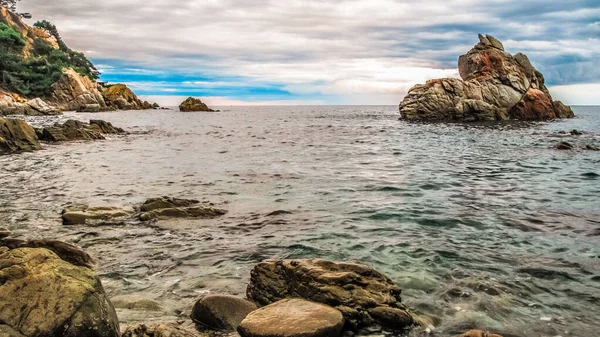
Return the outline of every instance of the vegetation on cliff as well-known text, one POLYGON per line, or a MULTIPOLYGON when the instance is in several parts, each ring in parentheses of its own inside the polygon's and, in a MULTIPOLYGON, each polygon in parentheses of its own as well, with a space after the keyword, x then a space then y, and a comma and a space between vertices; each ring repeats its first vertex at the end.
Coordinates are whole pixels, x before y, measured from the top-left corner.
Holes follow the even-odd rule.
POLYGON ((98 78, 99 73, 90 61, 81 53, 73 51, 66 46, 60 37, 55 26, 46 21, 40 21, 33 28, 23 24, 18 15, 5 8, 1 8, 0 17, 0 89, 4 89, 10 92, 14 92, 26 97, 48 97, 52 92, 52 85, 61 77, 63 68, 72 68, 78 73, 94 80, 98 78))

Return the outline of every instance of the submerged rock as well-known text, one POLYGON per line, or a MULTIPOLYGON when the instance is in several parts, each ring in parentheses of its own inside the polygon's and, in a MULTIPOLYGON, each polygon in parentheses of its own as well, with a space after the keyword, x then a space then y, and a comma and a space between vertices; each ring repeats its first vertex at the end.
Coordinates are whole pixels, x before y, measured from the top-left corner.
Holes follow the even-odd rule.
POLYGON ((199 337, 201 335, 191 327, 176 323, 164 323, 162 324, 158 324, 150 325, 142 324, 135 326, 127 327, 121 337, 199 337))
POLYGON ((573 118, 574 114, 571 108, 558 101, 554 101, 545 85, 543 75, 532 66, 526 55, 519 53, 514 56, 504 51, 503 44, 490 35, 479 35, 480 42, 466 54, 459 57, 459 72, 462 79, 448 78, 431 80, 424 84, 412 87, 399 107, 401 118, 407 120, 450 121, 519 120, 547 120, 559 118, 573 118))
POLYGON ((120 295, 110 298, 111 302, 115 308, 120 309, 125 309, 143 311, 154 311, 158 312, 163 310, 161 304, 156 301, 142 296, 136 295, 120 295))
POLYGON ((252 312, 244 319, 238 328, 239 334, 243 337, 334 337, 339 336, 344 326, 344 318, 341 312, 329 306, 296 298, 280 300, 279 301, 252 312))
POLYGON ((78 205, 67 208, 62 211, 62 215, 63 225, 81 225, 85 224, 92 225, 101 222, 112 221, 120 219, 130 218, 135 212, 133 208, 123 208, 106 206, 102 207, 91 207, 87 205, 78 205))
POLYGON ((110 337, 119 337, 119 325, 115 311, 105 294, 101 283, 92 266, 88 255, 73 246, 55 241, 34 241, 6 240, 0 240, 0 298, 5 300, 0 301, 0 335, 5 336, 34 337, 45 336, 110 337))
POLYGON ((555 147, 555 149, 562 150, 573 150, 574 148, 575 147, 571 144, 567 142, 559 142, 555 147))
POLYGON ((198 300, 194 305, 191 316, 192 320, 204 326, 214 329, 231 331, 236 330, 244 318, 251 312, 259 308, 255 304, 245 299, 233 296, 223 295, 210 295, 198 300))
POLYGON ((471 330, 459 336, 460 337, 502 337, 502 336, 495 334, 490 333, 480 330, 471 330))
POLYGON ((412 316, 401 302, 401 289, 386 276, 365 265, 349 263, 337 263, 316 259, 307 260, 269 260, 259 264, 252 270, 250 282, 247 289, 247 297, 262 305, 266 305, 285 298, 298 297, 329 305, 341 311, 346 321, 347 327, 353 329, 378 323, 386 327, 397 329, 407 328, 415 323, 412 316))
POLYGON ((190 97, 181 103, 179 107, 180 111, 185 112, 194 112, 201 111, 207 112, 211 112, 215 111, 211 109, 204 103, 199 99, 191 97, 190 97))
POLYGON ((180 218, 213 218, 221 216, 227 213, 227 211, 213 207, 212 204, 203 204, 196 200, 182 199, 166 197, 148 199, 141 207, 141 212, 138 218, 142 221, 147 221, 155 219, 180 218))

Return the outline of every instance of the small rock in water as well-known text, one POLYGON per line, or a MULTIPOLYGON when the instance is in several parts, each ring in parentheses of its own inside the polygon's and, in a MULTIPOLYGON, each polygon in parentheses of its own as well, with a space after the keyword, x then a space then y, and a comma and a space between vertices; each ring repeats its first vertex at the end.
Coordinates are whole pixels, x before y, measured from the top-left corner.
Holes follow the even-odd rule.
POLYGON ((10 237, 11 232, 7 229, 3 227, 0 227, 0 239, 3 239, 8 237, 9 235, 10 237))
POLYGON ((480 330, 471 330, 459 336, 460 337, 502 337, 502 336, 495 334, 490 333, 480 330))
POLYGON ((583 133, 584 132, 579 131, 575 129, 569 132, 571 133, 569 134, 574 135, 582 135, 583 133))
POLYGON ((567 142, 561 142, 555 146, 555 149, 562 150, 571 150, 575 147, 573 145, 567 142))
POLYGON ((333 337, 339 336, 344 325, 344 319, 340 311, 326 305, 308 301, 301 299, 296 298, 282 300, 252 312, 244 319, 238 329, 239 334, 243 337, 333 337))
POLYGON ((247 315, 258 308, 254 303, 239 297, 224 295, 210 295, 198 300, 194 306, 192 312, 191 317, 194 322, 199 323, 210 328, 221 330, 228 330, 232 331, 236 329, 247 315))
POLYGON ((600 148, 595 146, 590 145, 586 145, 585 149, 587 150, 594 151, 600 151, 600 148))
POLYGON ((542 321, 551 321, 552 319, 553 318, 549 317, 544 316, 539 319, 542 321))
POLYGON ((162 306, 157 302, 151 299, 136 295, 120 295, 111 298, 111 302, 115 308, 123 309, 127 309, 141 311, 162 311, 162 306))

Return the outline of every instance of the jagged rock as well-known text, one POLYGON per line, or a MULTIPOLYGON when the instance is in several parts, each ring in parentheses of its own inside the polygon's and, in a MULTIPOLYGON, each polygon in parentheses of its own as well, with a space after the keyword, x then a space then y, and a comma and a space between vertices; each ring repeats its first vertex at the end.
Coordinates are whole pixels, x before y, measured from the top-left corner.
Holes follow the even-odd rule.
POLYGON ((258 308, 255 304, 247 300, 238 297, 225 295, 210 295, 198 300, 194 305, 191 316, 192 320, 202 325, 213 329, 224 330, 228 330, 232 331, 236 329, 247 315, 258 308))
POLYGON ((243 337, 335 337, 339 336, 344 326, 344 318, 341 312, 329 306, 296 298, 291 299, 285 299, 274 303, 252 312, 244 319, 238 328, 239 334, 243 337))
POLYGON ((102 133, 107 134, 119 134, 126 133, 122 128, 114 127, 112 123, 101 120, 90 120, 90 125, 97 125, 100 129, 102 133))
POLYGON ((21 98, 18 94, 10 93, 0 90, 0 115, 6 116, 13 115, 40 115, 41 113, 35 110, 28 105, 26 99, 21 98))
POLYGON ((575 129, 569 132, 571 136, 572 135, 577 135, 575 136, 583 135, 583 132, 579 131, 575 129))
POLYGON ((116 84, 108 87, 103 90, 103 94, 105 98, 107 105, 113 108, 121 110, 140 110, 153 109, 152 105, 148 102, 144 102, 139 99, 126 85, 122 84, 116 84))
POLYGON ((105 222, 110 220, 113 221, 120 219, 124 219, 131 218, 135 212, 133 208, 103 207, 90 207, 87 205, 76 205, 63 210, 62 215, 63 225, 83 225, 85 224, 92 225, 105 222))
POLYGON ((99 104, 82 104, 77 110, 77 112, 81 112, 94 113, 101 112, 106 110, 106 108, 104 108, 99 104))
POLYGON ((182 218, 213 218, 221 216, 227 213, 227 211, 213 207, 211 204, 203 204, 199 201, 166 197, 148 199, 141 207, 141 213, 138 218, 142 221, 147 221, 155 219, 182 218))
POLYGON ((56 115, 61 114, 61 111, 55 107, 51 106, 40 98, 36 98, 27 102, 28 105, 33 109, 39 112, 43 115, 56 115))
POLYGON ((119 337, 119 326, 115 311, 107 298, 101 283, 89 261, 89 256, 75 247, 64 243, 49 241, 28 242, 4 239, 0 241, 0 297, 5 300, 0 301, 0 331, 3 335, 26 337, 53 336, 67 336, 90 337, 119 337), (83 260, 89 263, 77 263, 83 260))
POLYGON ((7 119, 0 117, 0 155, 5 154, 34 151, 41 149, 35 130, 28 124, 25 121, 17 119, 7 119))
POLYGON ((155 109, 161 108, 160 107, 160 105, 155 102, 155 103, 152 104, 152 108, 155 109))
POLYGON ((460 337, 502 337, 502 336, 495 334, 490 333, 480 330, 471 330, 459 336, 460 337))
POLYGON ((84 123, 76 120, 69 120, 62 124, 57 123, 52 126, 39 129, 36 130, 37 136, 40 140, 50 142, 74 141, 79 140, 84 140, 88 141, 93 140, 101 140, 105 139, 103 134, 118 134, 126 132, 122 129, 114 127, 111 123, 99 120, 91 120, 89 124, 84 123))
POLYGON ((195 112, 199 111, 210 112, 215 111, 211 109, 204 103, 199 99, 193 98, 194 97, 190 97, 181 103, 179 107, 180 111, 185 112, 195 112))
POLYGON ((53 92, 50 101, 61 110, 66 111, 77 111, 84 110, 90 106, 99 106, 99 111, 103 111, 107 110, 107 106, 97 83, 91 80, 87 77, 79 74, 71 68, 64 68, 61 76, 53 86, 53 92))
POLYGON ((600 151, 600 147, 598 147, 590 145, 586 145, 585 149, 587 150, 594 151, 600 151))
POLYGON ((353 263, 337 263, 316 259, 307 260, 269 260, 259 264, 252 270, 250 282, 247 289, 247 297, 262 305, 266 305, 285 298, 298 297, 332 306, 341 311, 345 318, 348 328, 354 329, 358 327, 368 326, 376 322, 384 326, 392 328, 404 328, 413 324, 412 316, 401 302, 401 289, 387 277, 367 266, 353 263), (399 320, 391 320, 394 316, 399 320))
POLYGON ((460 56, 458 64, 459 72, 462 79, 447 78, 431 80, 425 84, 417 85, 410 89, 399 108, 402 120, 455 121, 506 120, 548 120, 558 118, 573 118, 574 114, 571 108, 558 101, 554 101, 545 86, 543 75, 532 66, 527 56, 519 53, 513 56, 504 50, 503 44, 490 35, 479 35, 480 42, 465 55, 460 56))

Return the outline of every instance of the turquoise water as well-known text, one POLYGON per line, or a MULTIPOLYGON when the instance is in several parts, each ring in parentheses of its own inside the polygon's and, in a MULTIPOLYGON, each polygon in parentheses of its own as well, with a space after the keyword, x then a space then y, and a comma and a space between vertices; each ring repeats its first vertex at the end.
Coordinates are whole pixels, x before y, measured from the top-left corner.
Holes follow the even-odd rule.
MULTIPOLYGON (((220 113, 181 113, 173 111, 137 111, 95 114, 71 114, 58 118, 105 119, 133 133, 128 136, 117 136, 102 142, 61 144, 35 153, 0 158, 0 220, 22 238, 53 237, 81 245, 96 258, 105 288, 110 295, 134 293, 157 299, 172 311, 187 310, 199 294, 207 291, 243 294, 252 266, 263 259, 320 257, 340 261, 358 260, 389 275, 403 287, 403 301, 432 322, 434 336, 449 336, 475 327, 489 329, 510 336, 598 336, 600 322, 600 151, 556 151, 551 146, 563 140, 581 147, 600 144, 600 107, 575 107, 577 119, 545 123, 471 124, 417 124, 398 121, 397 107, 222 107, 220 113), (109 227, 61 226, 59 211, 71 203, 130 205, 160 195, 199 198, 219 203, 230 212, 222 219, 160 222, 148 227, 128 225, 109 227), (580 137, 559 133, 574 129, 585 131, 580 137), (267 215, 279 209, 292 214, 267 215)), ((33 124, 48 123, 57 119, 29 119, 33 124)))

